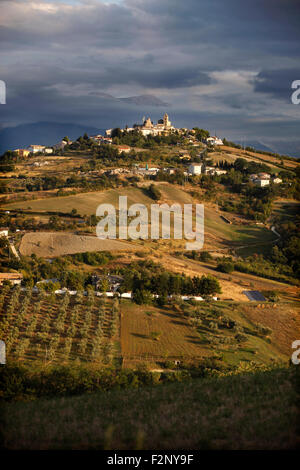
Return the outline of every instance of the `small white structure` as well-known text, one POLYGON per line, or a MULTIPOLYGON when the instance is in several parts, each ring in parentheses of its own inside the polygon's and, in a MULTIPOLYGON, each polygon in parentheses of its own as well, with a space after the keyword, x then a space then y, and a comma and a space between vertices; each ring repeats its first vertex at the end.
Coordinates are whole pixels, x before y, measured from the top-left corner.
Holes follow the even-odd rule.
POLYGON ((123 153, 129 153, 131 151, 131 147, 126 145, 118 145, 117 148, 119 153, 125 152, 123 153))
POLYGON ((216 136, 211 136, 206 139, 206 143, 212 145, 223 145, 223 141, 219 138, 216 136))
POLYGON ((264 187, 269 185, 270 183, 270 179, 265 179, 259 178, 255 180, 254 179, 253 183, 260 187, 264 187))
POLYGON ((192 163, 194 164, 190 164, 188 168, 188 173, 192 175, 200 175, 202 172, 202 164, 192 163))
POLYGON ((44 149, 44 153, 47 154, 52 154, 53 152, 53 148, 49 147, 47 147, 44 149))
POLYGON ((130 299, 132 298, 132 294, 131 292, 127 292, 120 295, 121 298, 126 298, 130 299))
POLYGON ((282 179, 281 179, 277 177, 276 177, 272 179, 272 181, 274 184, 278 184, 282 183, 282 179))
POLYGON ((221 175, 226 174, 227 172, 227 170, 224 170, 217 168, 214 169, 214 174, 218 176, 221 175))
POLYGON ((176 170, 175 168, 164 168, 163 171, 164 171, 170 175, 175 174, 176 170))
POLYGON ((4 227, 2 228, 0 228, 0 237, 8 237, 8 228, 4 227))
POLYGON ((29 152, 34 153, 43 152, 45 148, 45 147, 46 146, 33 144, 28 147, 29 152))

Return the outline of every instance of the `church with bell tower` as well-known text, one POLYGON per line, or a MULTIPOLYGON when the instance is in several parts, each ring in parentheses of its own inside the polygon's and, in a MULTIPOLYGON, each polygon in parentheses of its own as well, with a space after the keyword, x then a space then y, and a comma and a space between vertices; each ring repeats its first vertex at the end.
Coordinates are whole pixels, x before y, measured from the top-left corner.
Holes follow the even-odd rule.
POLYGON ((163 114, 163 118, 158 120, 157 124, 153 124, 150 117, 144 120, 142 125, 135 125, 134 127, 139 129, 142 133, 144 135, 154 135, 167 134, 175 130, 175 129, 171 124, 171 122, 167 113, 163 114))

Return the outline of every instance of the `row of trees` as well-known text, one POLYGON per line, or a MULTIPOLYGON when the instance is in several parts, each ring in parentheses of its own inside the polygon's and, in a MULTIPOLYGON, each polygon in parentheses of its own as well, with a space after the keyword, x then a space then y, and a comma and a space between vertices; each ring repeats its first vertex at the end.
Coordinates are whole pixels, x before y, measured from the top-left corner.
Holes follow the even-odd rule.
POLYGON ((155 294, 161 296, 181 294, 182 295, 200 295, 207 296, 219 293, 221 292, 221 288, 217 279, 213 276, 189 277, 184 274, 175 274, 164 270, 160 265, 147 261, 139 261, 141 262, 131 264, 129 267, 123 269, 124 282, 122 284, 120 290, 124 292, 131 291, 134 293, 134 300, 140 303, 147 303, 152 296, 148 294, 155 294))

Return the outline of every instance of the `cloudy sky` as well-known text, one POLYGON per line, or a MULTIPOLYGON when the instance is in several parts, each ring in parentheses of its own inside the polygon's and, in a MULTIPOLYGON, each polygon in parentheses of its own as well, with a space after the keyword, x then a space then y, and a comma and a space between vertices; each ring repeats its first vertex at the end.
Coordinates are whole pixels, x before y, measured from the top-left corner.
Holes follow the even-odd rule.
POLYGON ((41 121, 77 123, 103 128, 131 124, 148 115, 156 119, 166 110, 175 126, 199 126, 233 140, 259 141, 281 152, 292 147, 300 154, 300 106, 291 103, 291 82, 300 78, 300 0, 253 0, 246 2, 239 0, 48 0, 0 0, 1 15, 0 20, 0 78, 7 83, 7 104, 0 106, 1 127, 41 121), (160 108, 143 104, 136 105, 116 99, 147 94, 153 95, 168 104, 160 108))

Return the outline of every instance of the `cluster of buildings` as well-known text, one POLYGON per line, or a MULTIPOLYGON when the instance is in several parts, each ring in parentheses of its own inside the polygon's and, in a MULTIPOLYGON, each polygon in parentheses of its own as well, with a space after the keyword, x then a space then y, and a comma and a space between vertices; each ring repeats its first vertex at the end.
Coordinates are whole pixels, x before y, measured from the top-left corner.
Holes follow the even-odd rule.
POLYGON ((205 163, 193 163, 189 165, 188 170, 188 174, 193 175, 199 175, 203 174, 208 175, 217 175, 217 176, 228 173, 226 172, 228 171, 219 168, 205 165, 205 163))
POLYGON ((269 185, 270 183, 271 182, 275 184, 279 184, 282 183, 282 179, 275 177, 271 178, 271 175, 267 173, 259 173, 257 174, 251 174, 249 178, 252 183, 260 187, 264 187, 269 185))
POLYGON ((102 136, 101 134, 97 134, 97 135, 90 136, 90 139, 99 145, 106 144, 112 144, 112 138, 108 136, 102 136))
POLYGON ((52 147, 48 147, 41 145, 31 144, 33 145, 28 146, 27 149, 15 149, 14 151, 18 156, 22 157, 26 157, 30 155, 31 154, 40 153, 49 154, 53 153, 53 149, 52 147))
POLYGON ((216 136, 211 136, 206 139, 206 144, 211 145, 224 145, 222 140, 216 136))
POLYGON ((61 140, 60 142, 51 147, 37 144, 32 144, 25 149, 24 148, 16 149, 13 151, 20 157, 27 157, 31 154, 43 153, 44 154, 51 154, 56 150, 63 150, 65 146, 70 144, 73 142, 71 141, 61 140))
MULTIPOLYGON (((126 132, 130 132, 136 130, 140 131, 143 136, 154 135, 154 136, 161 135, 165 135, 176 131, 180 131, 180 129, 176 129, 172 124, 167 113, 165 113, 162 119, 159 119, 155 125, 152 121, 150 117, 144 120, 142 124, 136 124, 132 127, 127 127, 121 130, 126 132)), ((111 137, 112 129, 106 129, 106 137, 111 137)))

